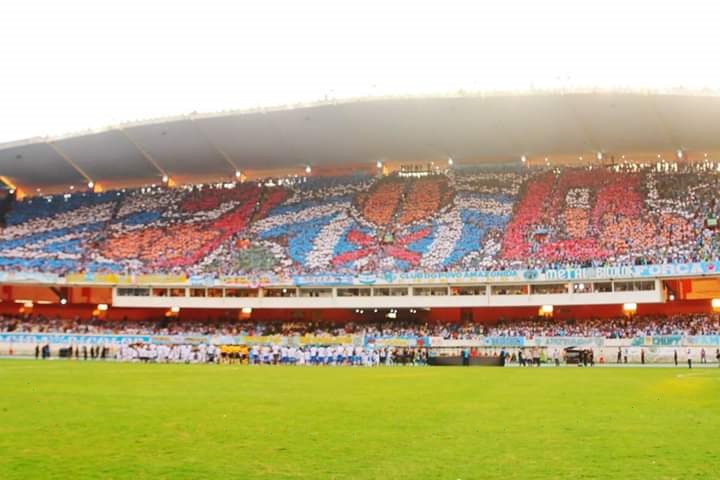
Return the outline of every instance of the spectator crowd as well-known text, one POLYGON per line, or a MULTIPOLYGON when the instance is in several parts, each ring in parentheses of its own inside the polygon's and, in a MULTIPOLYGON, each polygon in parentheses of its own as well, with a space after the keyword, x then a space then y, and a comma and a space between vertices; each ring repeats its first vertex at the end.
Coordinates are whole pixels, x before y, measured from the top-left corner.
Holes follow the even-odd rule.
POLYGON ((481 337, 600 337, 608 339, 671 335, 720 335, 720 316, 716 314, 685 314, 672 316, 654 315, 627 317, 578 319, 565 321, 540 318, 500 320, 493 324, 468 322, 464 323, 424 322, 409 320, 362 321, 343 323, 315 322, 240 322, 231 320, 197 321, 163 318, 159 320, 127 320, 83 319, 79 317, 69 319, 40 316, 0 316, 0 332, 47 333, 113 335, 198 336, 298 336, 335 337, 353 335, 362 335, 369 339, 392 337, 441 337, 445 339, 475 339, 481 337))
POLYGON ((719 260, 720 244, 716 223, 720 210, 717 199, 720 177, 716 169, 691 166, 664 168, 659 166, 601 167, 537 169, 460 167, 419 177, 357 175, 187 186, 178 188, 152 187, 96 193, 84 192, 15 201, 5 216, 5 227, 0 230, 0 270, 66 274, 70 272, 180 274, 236 275, 336 273, 351 274, 414 271, 498 270, 523 268, 544 269, 566 267, 680 263, 719 260))

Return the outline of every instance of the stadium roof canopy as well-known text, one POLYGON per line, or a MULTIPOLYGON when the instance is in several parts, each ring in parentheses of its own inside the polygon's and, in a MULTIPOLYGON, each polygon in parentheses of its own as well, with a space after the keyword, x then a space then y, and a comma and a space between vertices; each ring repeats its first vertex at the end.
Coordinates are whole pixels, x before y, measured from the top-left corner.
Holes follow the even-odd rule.
POLYGON ((612 92, 471 95, 357 100, 263 110, 200 114, 128 124, 56 138, 35 138, 0 145, 0 176, 23 188, 81 184, 90 180, 111 185, 130 184, 139 180, 157 183, 164 173, 176 179, 209 178, 233 178, 236 169, 245 172, 302 168, 306 165, 325 166, 364 164, 378 161, 421 162, 452 157, 461 162, 517 162, 521 156, 564 156, 602 152, 614 155, 636 152, 712 151, 720 148, 720 96, 713 94, 612 92))

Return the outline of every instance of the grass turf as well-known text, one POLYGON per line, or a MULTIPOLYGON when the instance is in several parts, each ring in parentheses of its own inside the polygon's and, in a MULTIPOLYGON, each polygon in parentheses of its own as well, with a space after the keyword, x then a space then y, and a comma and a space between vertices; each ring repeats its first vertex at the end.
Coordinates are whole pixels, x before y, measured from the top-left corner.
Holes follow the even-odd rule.
POLYGON ((683 369, 595 368, 494 369, 490 368, 302 368, 189 365, 153 365, 59 361, 44 362, 0 360, 0 479, 22 478, 264 478, 353 479, 364 478, 513 479, 598 478, 644 479, 719 478, 720 450, 716 436, 720 426, 720 369, 689 370, 683 369))

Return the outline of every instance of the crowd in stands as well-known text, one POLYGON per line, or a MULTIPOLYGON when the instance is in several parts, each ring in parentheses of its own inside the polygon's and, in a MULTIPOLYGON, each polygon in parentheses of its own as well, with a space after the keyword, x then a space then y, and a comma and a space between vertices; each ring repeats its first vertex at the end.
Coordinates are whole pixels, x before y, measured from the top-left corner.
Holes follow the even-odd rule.
POLYGON ((530 178, 525 186, 526 191, 517 206, 503 238, 502 260, 512 264, 544 269, 550 267, 684 263, 718 259, 718 236, 715 228, 708 225, 708 220, 717 219, 718 209, 714 194, 720 186, 720 175, 690 168, 679 172, 669 172, 648 168, 635 169, 629 172, 603 168, 574 168, 548 171, 530 178))
POLYGON ((0 317, 0 332, 51 333, 182 336, 206 335, 211 336, 247 336, 258 337, 274 335, 332 337, 354 335, 363 335, 368 339, 388 337, 441 337, 445 339, 474 339, 480 337, 601 337, 609 339, 667 335, 720 335, 720 316, 716 314, 686 314, 667 316, 657 315, 560 321, 541 318, 514 320, 501 320, 493 325, 481 323, 428 323, 409 320, 396 320, 353 322, 342 324, 315 322, 258 323, 230 321, 210 321, 202 322, 164 318, 160 320, 134 321, 117 321, 75 318, 71 319, 51 318, 40 316, 0 317))
POLYGON ((64 274, 72 272, 238 275, 330 273, 379 273, 389 271, 452 271, 472 269, 555 268, 559 267, 679 263, 720 259, 720 240, 715 223, 720 211, 716 193, 720 188, 720 173, 695 166, 669 169, 644 165, 633 169, 604 167, 537 169, 462 167, 418 177, 356 175, 192 186, 177 188, 156 187, 96 193, 76 193, 26 199, 10 205, 0 236, 0 270, 64 274))

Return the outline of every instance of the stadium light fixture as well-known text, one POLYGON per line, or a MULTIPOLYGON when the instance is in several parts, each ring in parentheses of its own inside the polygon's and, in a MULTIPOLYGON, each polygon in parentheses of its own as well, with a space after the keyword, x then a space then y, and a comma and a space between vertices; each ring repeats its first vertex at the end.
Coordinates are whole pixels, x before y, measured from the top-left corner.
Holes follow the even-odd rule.
POLYGON ((376 167, 379 169, 381 169, 383 166, 382 161, 378 160, 376 163, 376 167))
POLYGON ((623 311, 627 314, 633 314, 637 312, 637 304, 635 303, 627 303, 623 304, 623 311))
POLYGON ((720 298, 715 298, 711 300, 711 304, 713 309, 720 310, 720 298))
POLYGON ((524 155, 521 156, 521 161, 522 163, 526 163, 527 161, 527 157, 524 155))
POLYGON ((164 174, 162 177, 162 181, 163 183, 167 183, 169 182, 169 178, 167 174, 164 174))
POLYGON ((235 178, 239 179, 241 176, 241 172, 238 170, 236 170, 235 173, 235 178))
POLYGON ((601 161, 603 158, 603 153, 601 152, 597 152, 597 153, 596 157, 598 161, 601 161))
POLYGON ((312 169, 310 165, 307 165, 305 168, 305 172, 306 174, 310 174, 312 171, 312 169))
POLYGON ((108 309, 108 305, 106 304, 99 304, 97 308, 100 311, 107 311, 108 309))
POLYGON ((67 303, 67 299, 65 298, 61 298, 60 300, 60 304, 62 305, 66 305, 67 303))
POLYGON ((684 155, 684 153, 682 149, 678 149, 676 153, 678 159, 682 159, 684 155))
POLYGON ((454 161, 452 157, 449 157, 448 160, 448 165, 452 166, 454 163, 454 161))
POLYGON ((89 189, 93 189, 95 185, 95 184, 92 180, 90 181, 89 181, 87 185, 89 189))

